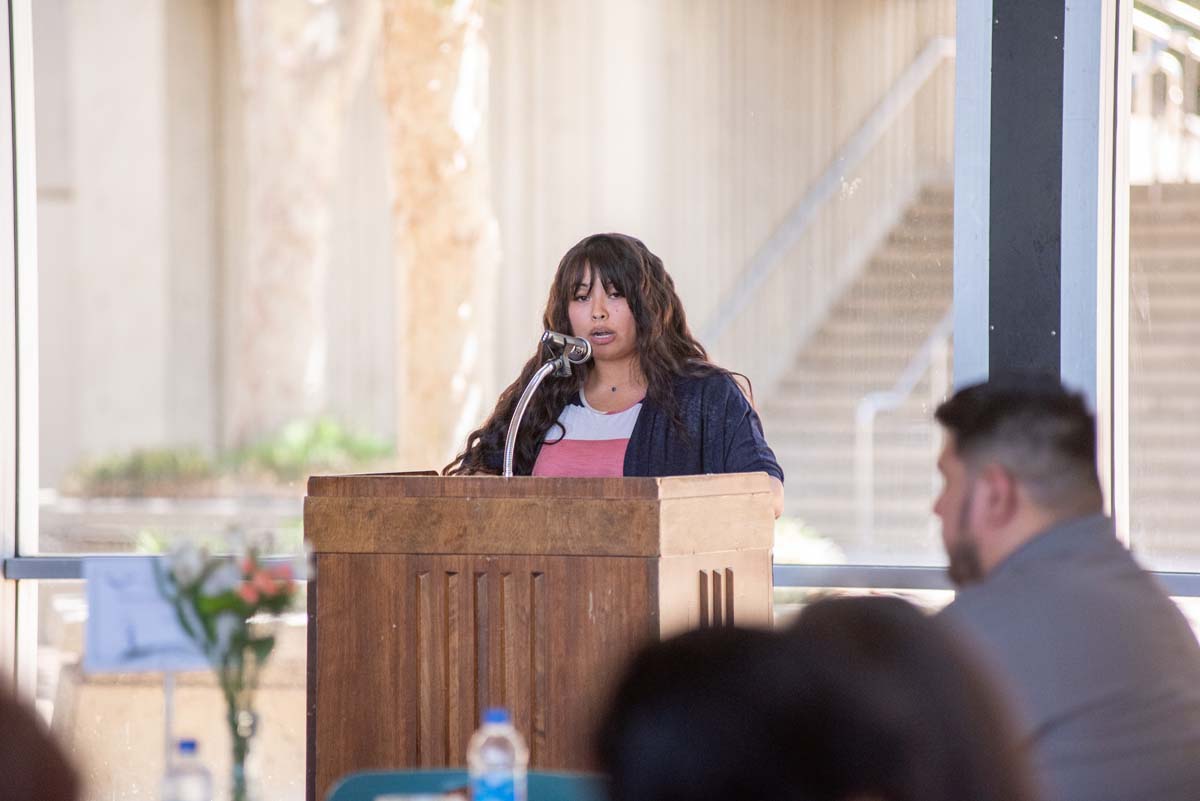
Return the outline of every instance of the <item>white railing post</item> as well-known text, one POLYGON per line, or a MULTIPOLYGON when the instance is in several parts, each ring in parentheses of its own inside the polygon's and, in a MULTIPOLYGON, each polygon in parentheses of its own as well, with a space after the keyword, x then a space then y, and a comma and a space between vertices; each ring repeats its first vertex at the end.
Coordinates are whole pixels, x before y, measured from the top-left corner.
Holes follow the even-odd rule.
POLYGON ((867 394, 857 404, 855 416, 855 438, 854 467, 855 505, 858 537, 861 544, 868 545, 873 541, 875 524, 875 451, 874 444, 875 420, 879 413, 897 408, 913 393, 920 379, 929 372, 932 390, 944 396, 949 385, 949 341, 953 328, 953 310, 945 314, 925 341, 911 359, 891 389, 867 394))
MULTIPOLYGON (((950 349, 949 337, 935 339, 931 354, 930 379, 930 409, 931 415, 948 396, 951 384, 950 349)), ((940 494, 941 484, 940 474, 936 466, 941 447, 941 436, 939 426, 930 425, 931 439, 930 461, 931 487, 931 498, 940 494)), ((929 524, 931 537, 935 542, 938 535, 938 522, 931 514, 929 524)))
POLYGON ((873 405, 864 400, 859 405, 856 411, 855 442, 855 503, 858 538, 861 544, 866 545, 873 539, 874 517, 874 422, 876 411, 873 405))

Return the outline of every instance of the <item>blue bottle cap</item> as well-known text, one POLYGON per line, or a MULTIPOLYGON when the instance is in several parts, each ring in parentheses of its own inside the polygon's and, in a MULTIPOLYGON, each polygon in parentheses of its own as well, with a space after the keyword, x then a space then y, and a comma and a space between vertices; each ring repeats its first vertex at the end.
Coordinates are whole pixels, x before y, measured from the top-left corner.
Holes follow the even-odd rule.
POLYGON ((507 709, 500 707, 494 707, 486 710, 483 717, 483 723, 488 724, 506 724, 511 722, 510 714, 507 709))
POLYGON ((197 741, 194 739, 182 739, 178 741, 178 753, 186 755, 195 755, 197 751, 197 741))

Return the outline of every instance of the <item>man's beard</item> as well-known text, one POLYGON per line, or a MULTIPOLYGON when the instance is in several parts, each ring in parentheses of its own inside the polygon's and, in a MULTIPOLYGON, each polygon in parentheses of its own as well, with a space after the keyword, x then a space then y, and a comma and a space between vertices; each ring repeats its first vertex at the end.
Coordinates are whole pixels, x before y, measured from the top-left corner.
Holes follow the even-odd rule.
POLYGON ((969 516, 974 487, 969 490, 961 506, 955 543, 947 546, 948 565, 947 572, 951 581, 955 586, 960 587, 977 582, 983 578, 984 574, 979 554, 977 541, 969 525, 969 516))

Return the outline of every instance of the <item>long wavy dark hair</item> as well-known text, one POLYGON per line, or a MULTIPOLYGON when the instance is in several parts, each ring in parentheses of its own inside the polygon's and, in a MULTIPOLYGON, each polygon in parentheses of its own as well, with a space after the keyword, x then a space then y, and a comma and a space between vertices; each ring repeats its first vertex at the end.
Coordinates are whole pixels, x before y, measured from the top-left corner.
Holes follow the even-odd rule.
MULTIPOLYGON (((725 371, 709 362, 706 350, 690 332, 682 304, 661 259, 636 238, 614 233, 590 235, 571 248, 558 264, 543 316, 544 328, 570 334, 569 306, 590 265, 594 287, 598 282, 608 291, 617 291, 625 297, 635 321, 639 368, 647 383, 647 397, 679 422, 673 383, 678 376, 698 376, 725 371)), ((495 407, 483 426, 469 434, 465 450, 442 470, 445 475, 495 473, 504 448, 509 422, 523 389, 544 361, 540 347, 523 367, 518 378, 502 392, 495 407)), ((542 443, 571 398, 585 386, 591 361, 574 369, 570 378, 548 378, 531 400, 521 424, 513 459, 513 472, 517 475, 530 475, 542 443)))

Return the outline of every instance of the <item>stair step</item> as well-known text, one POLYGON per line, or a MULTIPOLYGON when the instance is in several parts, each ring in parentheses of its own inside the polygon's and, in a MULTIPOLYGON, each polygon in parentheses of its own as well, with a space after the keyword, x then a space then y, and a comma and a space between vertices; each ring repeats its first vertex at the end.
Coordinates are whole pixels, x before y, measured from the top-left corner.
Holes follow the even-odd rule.
POLYGON ((1185 291, 1177 292, 1160 292, 1150 297, 1148 305, 1144 307, 1138 303, 1136 298, 1131 298, 1131 312, 1137 312, 1144 316, 1148 313, 1151 318, 1165 314, 1179 313, 1183 319, 1195 319, 1200 313, 1200 308, 1196 308, 1197 298, 1195 293, 1185 291))
POLYGON ((1172 245, 1200 247, 1200 231, 1197 230, 1199 221, 1185 220, 1160 221, 1153 224, 1143 223, 1130 228, 1131 253, 1136 253, 1143 249, 1172 245))
MULTIPOLYGON (((765 413, 768 418, 773 419, 779 416, 799 416, 811 419, 836 420, 854 420, 859 402, 865 393, 811 389, 803 396, 780 396, 772 399, 765 413)), ((929 414, 931 420, 935 404, 933 399, 911 398, 899 407, 879 412, 885 419, 894 420, 901 419, 918 420, 929 414)))
MULTIPOLYGON (((1152 415, 1145 413, 1131 413, 1129 421, 1129 438, 1132 450, 1131 459, 1145 459, 1148 455, 1161 453, 1168 454, 1177 451, 1200 451, 1200 435, 1191 414, 1164 414, 1160 412, 1152 415), (1149 417, 1157 418, 1154 424, 1146 422, 1149 417)), ((1198 478, 1198 498, 1200 498, 1200 475, 1198 478)))
POLYGON ((1131 205, 1136 205, 1141 208, 1152 208, 1156 202, 1174 203, 1179 202, 1200 204, 1200 184, 1172 183, 1168 184, 1144 185, 1130 185, 1130 199, 1131 205))
POLYGON ((873 341, 860 340, 854 343, 831 349, 824 353, 803 352, 798 356, 787 375, 780 379, 779 387, 800 390, 812 383, 820 383, 827 377, 837 376, 836 381, 844 381, 846 375, 861 377, 859 382, 871 387, 890 388, 928 338, 928 331, 922 336, 917 332, 907 337, 908 342, 897 343, 883 340, 873 341), (884 371, 884 376, 874 375, 880 370, 884 371))
POLYGON ((1156 321, 1131 327, 1131 357, 1136 356, 1146 349, 1162 345, 1185 347, 1200 340, 1200 323, 1176 320, 1172 321, 1156 321))
POLYGON ((903 224, 891 233, 888 241, 894 244, 909 247, 917 247, 925 249, 940 249, 953 248, 953 226, 932 226, 928 228, 911 224, 903 224))
POLYGON ((923 266, 930 269, 948 269, 953 263, 953 248, 951 243, 947 242, 937 248, 932 249, 923 247, 918 248, 900 243, 886 242, 872 255, 871 262, 890 266, 900 265, 918 267, 923 266))
POLYGON ((953 296, 951 275, 948 270, 943 274, 917 277, 897 271, 896 273, 884 273, 866 276, 842 298, 854 298, 866 295, 879 295, 896 302, 903 301, 910 297, 937 297, 948 306, 953 296))
MULTIPOLYGON (((854 475, 855 455, 852 448, 833 446, 822 446, 814 444, 797 447, 786 441, 779 440, 772 443, 772 447, 781 465, 790 465, 800 471, 811 472, 819 468, 822 474, 840 472, 846 476, 854 475)), ((886 442, 876 442, 874 451, 875 455, 876 474, 917 470, 932 475, 933 468, 931 440, 930 448, 924 450, 907 446, 893 445, 886 442)))
POLYGON ((1193 263, 1200 254, 1200 245, 1189 243, 1171 243, 1149 242, 1144 244, 1140 243, 1131 251, 1130 258, 1131 264, 1137 264, 1141 270, 1143 264, 1159 262, 1168 263, 1174 262, 1193 263))
MULTIPOLYGON (((838 502, 853 508, 856 504, 853 494, 853 484, 851 484, 851 495, 845 496, 846 478, 842 477, 840 481, 828 480, 822 481, 820 477, 804 478, 804 480, 791 482, 786 494, 788 499, 805 508, 816 508, 815 505, 838 502)), ((931 476, 924 481, 877 477, 874 483, 875 495, 876 499, 899 499, 924 498, 926 513, 940 487, 934 484, 931 476)))
POLYGON ((924 229, 924 230, 953 233, 953 207, 941 207, 930 205, 913 206, 901 221, 899 230, 924 229))
POLYGON ((912 357, 912 351, 859 348, 845 353, 829 354, 819 360, 815 355, 805 354, 785 379, 781 380, 778 388, 803 393, 813 388, 843 388, 864 393, 888 390, 894 385, 896 378, 912 357))
POLYGON ((1150 349, 1139 349, 1140 353, 1136 351, 1131 355, 1131 384, 1136 385, 1141 376, 1169 374, 1174 371, 1200 371, 1200 353, 1194 351, 1189 353, 1173 357, 1167 357, 1157 353, 1150 349))
POLYGON ((1180 290, 1192 293, 1200 293, 1200 262, 1190 268, 1171 271, 1157 271, 1145 272, 1135 269, 1131 271, 1131 289, 1143 289, 1153 295, 1154 291, 1171 292, 1180 290))
POLYGON ((1175 248, 1168 252, 1158 249, 1152 251, 1139 249, 1131 252, 1129 261, 1131 276, 1147 275, 1160 273, 1171 274, 1191 274, 1196 272, 1198 266, 1192 249, 1175 248))
POLYGON ((888 316, 898 320, 909 319, 938 319, 948 311, 946 298, 917 295, 907 299, 903 309, 897 309, 894 298, 865 296, 853 296, 844 300, 838 304, 838 312, 845 314, 867 314, 888 316))
POLYGON ((952 207, 953 203, 953 184, 937 184, 927 186, 923 188, 918 197, 918 203, 929 204, 933 204, 952 207))
POLYGON ((1130 217, 1131 233, 1160 225, 1167 225, 1184 224, 1190 222, 1200 222, 1200 205, 1184 202, 1171 202, 1149 207, 1135 207, 1131 209, 1130 217))

